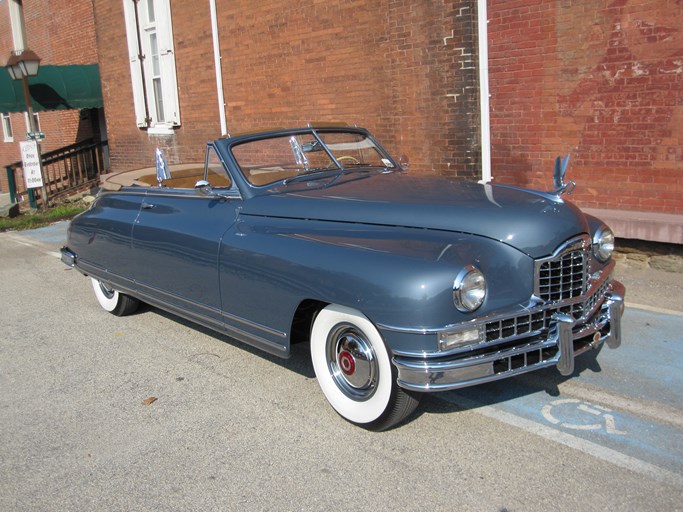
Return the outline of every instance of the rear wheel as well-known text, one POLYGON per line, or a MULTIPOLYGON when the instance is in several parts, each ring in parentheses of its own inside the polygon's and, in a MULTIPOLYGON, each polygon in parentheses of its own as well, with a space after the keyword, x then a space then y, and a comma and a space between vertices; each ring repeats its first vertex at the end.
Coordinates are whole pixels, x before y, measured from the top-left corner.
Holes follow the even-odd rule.
POLYGON ((321 311, 314 322, 311 338, 311 357, 318 382, 329 403, 346 420, 370 430, 378 431, 385 430, 401 422, 414 411, 418 404, 420 395, 403 390, 396 383, 396 370, 391 363, 388 351, 382 337, 372 323, 358 311, 338 305, 329 305, 321 311))
POLYGON ((102 308, 111 313, 118 316, 124 316, 132 313, 138 308, 139 304, 138 300, 125 294, 118 292, 105 283, 92 277, 92 285, 97 299, 102 308))

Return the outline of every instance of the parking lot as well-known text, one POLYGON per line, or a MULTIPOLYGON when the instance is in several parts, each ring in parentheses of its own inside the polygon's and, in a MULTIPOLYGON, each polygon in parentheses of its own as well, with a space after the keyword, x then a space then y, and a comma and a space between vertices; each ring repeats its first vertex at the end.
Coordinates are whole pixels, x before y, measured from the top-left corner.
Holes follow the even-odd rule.
POLYGON ((295 346, 292 359, 280 360, 148 306, 130 317, 120 318, 104 313, 93 297, 89 280, 60 263, 57 252, 64 238, 65 223, 32 232, 0 234, 0 510, 508 510, 683 510, 683 309, 679 275, 657 276, 663 283, 657 289, 642 271, 628 284, 622 348, 578 359, 575 377, 566 380, 552 369, 483 386, 427 396, 410 422, 386 433, 370 433, 346 423, 329 407, 317 385, 305 345, 295 346))

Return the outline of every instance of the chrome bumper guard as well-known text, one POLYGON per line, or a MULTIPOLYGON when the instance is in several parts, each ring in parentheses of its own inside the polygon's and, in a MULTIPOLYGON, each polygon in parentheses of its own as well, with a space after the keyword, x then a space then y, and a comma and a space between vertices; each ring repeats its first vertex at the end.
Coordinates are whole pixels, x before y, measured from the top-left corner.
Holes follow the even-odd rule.
POLYGON ((621 283, 613 280, 601 306, 587 319, 578 321, 570 315, 559 313, 553 314, 554 327, 550 329, 545 339, 522 340, 510 347, 472 356, 461 355, 444 359, 419 359, 402 356, 394 356, 393 361, 399 372, 398 384, 405 389, 424 392, 452 390, 502 379, 555 365, 561 374, 567 376, 574 372, 574 357, 591 349, 596 349, 604 343, 613 349, 621 345, 621 319, 623 315, 625 289, 621 283))

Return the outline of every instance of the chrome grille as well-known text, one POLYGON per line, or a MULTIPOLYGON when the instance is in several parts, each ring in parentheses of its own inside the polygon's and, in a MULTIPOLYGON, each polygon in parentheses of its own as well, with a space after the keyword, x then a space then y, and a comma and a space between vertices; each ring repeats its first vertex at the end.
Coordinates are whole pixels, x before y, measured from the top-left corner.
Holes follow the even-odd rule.
POLYGON ((551 360, 555 357, 558 351, 557 346, 547 347, 530 345, 524 352, 496 360, 493 364, 493 374, 499 374, 536 366, 551 360))
POLYGON ((586 291, 586 270, 587 256, 583 248, 562 253, 554 258, 541 261, 537 263, 536 286, 538 297, 546 302, 556 302, 579 297, 586 291))
POLYGON ((603 298, 609 286, 609 281, 605 281, 598 289, 597 291, 587 298, 585 302, 573 305, 572 316, 578 320, 584 316, 589 314, 596 308, 603 298))
POLYGON ((554 324, 553 315, 560 313, 570 315, 578 321, 584 317, 590 315, 602 302, 609 287, 609 281, 606 281, 599 286, 595 292, 584 301, 558 307, 551 307, 538 311, 512 317, 487 322, 485 327, 486 343, 511 341, 518 338, 527 338, 535 334, 543 337, 548 329, 554 324))

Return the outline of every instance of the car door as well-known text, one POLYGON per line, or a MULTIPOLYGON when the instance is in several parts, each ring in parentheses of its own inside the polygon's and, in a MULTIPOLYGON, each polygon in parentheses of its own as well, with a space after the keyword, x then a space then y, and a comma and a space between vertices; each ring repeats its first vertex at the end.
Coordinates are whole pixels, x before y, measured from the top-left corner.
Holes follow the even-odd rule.
POLYGON ((217 156, 213 148, 209 147, 203 175, 174 177, 173 171, 168 182, 173 185, 183 185, 182 180, 189 184, 204 179, 217 186, 208 193, 185 187, 156 187, 148 189, 133 229, 133 248, 132 255, 135 260, 135 281, 141 297, 164 308, 220 328, 222 324, 220 292, 218 282, 218 254, 222 236, 235 222, 242 200, 222 166, 216 166, 217 156))

